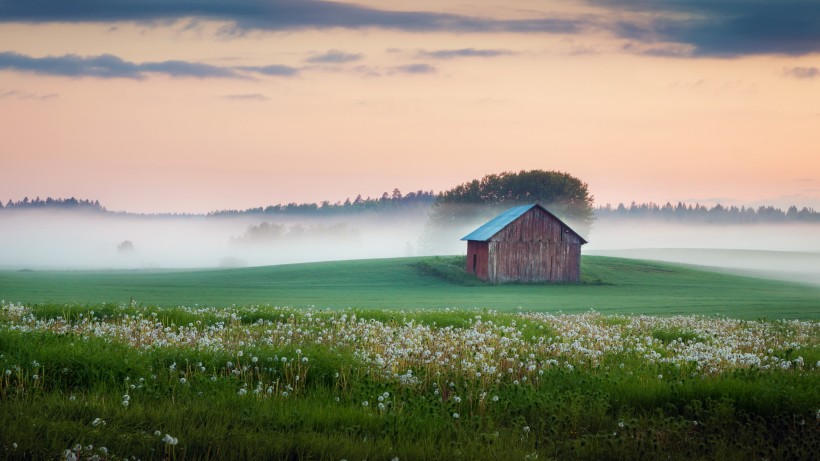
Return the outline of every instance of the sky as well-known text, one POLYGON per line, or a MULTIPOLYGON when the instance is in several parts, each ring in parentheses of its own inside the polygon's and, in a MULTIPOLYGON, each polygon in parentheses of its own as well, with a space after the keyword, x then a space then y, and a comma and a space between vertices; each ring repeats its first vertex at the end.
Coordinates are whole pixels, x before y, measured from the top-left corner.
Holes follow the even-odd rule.
POLYGON ((490 173, 536 169, 565 171, 587 182, 597 204, 642 201, 820 207, 820 3, 815 0, 376 0, 327 2, 316 0, 25 0, 0 0, 0 200, 70 196, 100 201, 107 209, 140 212, 203 212, 293 202, 342 201, 360 194, 377 197, 384 191, 443 190, 490 173))

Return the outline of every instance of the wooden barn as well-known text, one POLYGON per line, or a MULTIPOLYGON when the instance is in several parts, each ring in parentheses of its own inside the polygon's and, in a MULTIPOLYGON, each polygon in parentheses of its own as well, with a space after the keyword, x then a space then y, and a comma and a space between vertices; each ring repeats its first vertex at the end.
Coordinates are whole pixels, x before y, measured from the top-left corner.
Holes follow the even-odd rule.
POLYGON ((492 283, 519 282, 579 282, 580 275, 581 246, 588 242, 540 204, 511 207, 460 240, 467 240, 467 252, 466 271, 492 283))

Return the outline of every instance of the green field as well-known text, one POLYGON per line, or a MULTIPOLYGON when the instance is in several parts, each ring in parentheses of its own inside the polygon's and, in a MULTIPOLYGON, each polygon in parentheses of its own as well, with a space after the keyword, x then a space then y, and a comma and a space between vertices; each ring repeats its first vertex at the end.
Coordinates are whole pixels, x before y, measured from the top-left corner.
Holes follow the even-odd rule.
POLYGON ((750 321, 711 316, 632 316, 581 314, 508 313, 445 309, 398 312, 391 310, 325 310, 269 307, 185 308, 1 304, 0 321, 0 459, 123 460, 127 459, 422 460, 657 460, 817 460, 820 448, 820 323, 814 321, 750 321))
POLYGON ((584 257, 581 284, 490 286, 464 275, 457 256, 332 262, 224 270, 112 271, 0 271, 0 459, 155 459, 478 460, 529 459, 815 460, 820 448, 820 288, 712 272, 679 265, 605 257, 584 257))
POLYGON ((722 315, 739 318, 820 318, 820 288, 784 282, 724 274, 678 265, 596 256, 584 256, 581 275, 587 283, 576 285, 545 285, 465 286, 422 273, 414 266, 424 258, 385 259, 313 263, 234 269, 206 270, 68 271, 0 271, 0 299, 13 302, 98 304, 103 303, 129 303, 132 299, 141 304, 163 306, 207 306, 260 305, 329 308, 377 308, 402 309, 455 307, 557 312, 582 312, 593 309, 603 313, 666 315, 679 314, 722 315))

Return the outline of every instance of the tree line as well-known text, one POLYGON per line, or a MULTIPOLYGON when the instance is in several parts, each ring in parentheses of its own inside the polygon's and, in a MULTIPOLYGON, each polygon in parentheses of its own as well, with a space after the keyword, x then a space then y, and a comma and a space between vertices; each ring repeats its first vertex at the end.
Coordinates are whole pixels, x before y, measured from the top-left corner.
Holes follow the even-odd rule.
POLYGON ((258 207, 241 210, 221 210, 208 213, 208 216, 270 215, 331 215, 371 211, 380 212, 389 212, 404 211, 432 205, 437 199, 437 195, 433 190, 428 191, 420 190, 404 194, 396 187, 391 193, 385 192, 379 198, 363 197, 360 193, 353 201, 349 197, 344 201, 338 201, 334 203, 323 201, 319 203, 294 203, 271 205, 264 207, 258 207))
MULTIPOLYGON (((354 199, 334 202, 278 204, 241 210, 222 210, 210 212, 206 216, 233 216, 252 215, 275 216, 326 216, 365 212, 398 212, 425 209, 431 209, 430 217, 433 225, 451 223, 480 215, 482 219, 503 208, 525 203, 541 203, 559 216, 583 227, 589 226, 596 219, 621 219, 646 218, 685 222, 718 223, 759 223, 820 222, 820 213, 809 207, 799 208, 793 205, 785 210, 771 206, 747 207, 677 203, 658 204, 653 202, 594 206, 586 184, 568 174, 554 171, 532 170, 488 175, 480 179, 469 181, 442 192, 420 190, 404 194, 397 188, 376 198, 358 196, 354 199)), ((42 200, 39 196, 33 199, 0 201, 0 210, 52 209, 75 210, 134 215, 139 214, 109 211, 96 200, 48 197, 42 200)), ((194 214, 174 214, 166 216, 197 216, 194 214)))
POLYGON ((78 199, 74 197, 53 199, 55 198, 48 197, 44 200, 38 196, 34 199, 30 199, 26 196, 23 200, 15 201, 10 200, 4 205, 0 200, 0 209, 40 209, 45 208, 79 210, 88 210, 92 211, 107 212, 106 208, 102 206, 98 200, 93 201, 85 199, 78 199))
POLYGON ((820 222, 820 213, 809 207, 798 208, 794 205, 785 210, 771 206, 750 207, 724 206, 720 204, 709 207, 699 204, 692 205, 680 202, 674 205, 669 202, 663 205, 650 202, 640 204, 633 202, 628 207, 621 203, 616 208, 609 204, 595 208, 594 212, 596 219, 624 219, 645 218, 662 220, 687 222, 736 224, 755 223, 815 222, 820 222))

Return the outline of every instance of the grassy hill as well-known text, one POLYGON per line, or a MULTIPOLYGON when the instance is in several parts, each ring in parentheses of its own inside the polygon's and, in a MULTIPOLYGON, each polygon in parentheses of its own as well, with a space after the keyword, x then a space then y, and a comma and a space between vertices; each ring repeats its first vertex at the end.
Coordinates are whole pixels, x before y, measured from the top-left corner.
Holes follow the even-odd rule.
POLYGON ((424 273, 416 267, 425 258, 409 258, 345 261, 217 270, 61 271, 0 271, 0 299, 13 302, 98 304, 107 302, 126 303, 133 299, 140 303, 160 306, 199 305, 217 306, 263 304, 283 306, 315 306, 319 308, 487 308, 501 310, 518 310, 578 312, 594 309, 604 313, 647 314, 716 314, 741 318, 820 318, 820 288, 784 282, 752 278, 695 269, 679 265, 597 256, 583 256, 582 277, 591 283, 576 285, 489 285, 467 286, 424 273))

